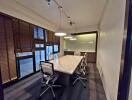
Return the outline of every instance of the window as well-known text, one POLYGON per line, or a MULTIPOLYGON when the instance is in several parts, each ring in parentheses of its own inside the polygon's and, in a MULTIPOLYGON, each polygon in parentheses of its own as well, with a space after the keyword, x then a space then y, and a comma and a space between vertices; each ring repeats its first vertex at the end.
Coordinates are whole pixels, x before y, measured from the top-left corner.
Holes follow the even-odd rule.
POLYGON ((32 58, 29 58, 20 60, 19 61, 20 66, 19 64, 20 67, 20 78, 21 78, 32 73, 33 73, 33 59, 32 58))
POLYGON ((35 54, 36 67, 36 71, 37 71, 41 68, 40 67, 39 64, 40 66, 40 61, 45 61, 45 53, 44 44, 35 44, 36 49, 35 54))
POLYGON ((59 45, 53 45, 54 49, 54 53, 58 53, 59 51, 59 45))
POLYGON ((21 78, 30 74, 34 72, 33 67, 33 59, 32 52, 25 52, 21 53, 16 53, 17 58, 17 62, 18 72, 19 78, 21 78))
POLYGON ((39 28, 37 27, 35 28, 34 29, 34 38, 37 39, 44 39, 44 34, 45 32, 43 28, 39 28))
POLYGON ((41 50, 39 51, 35 51, 35 56, 36 66, 36 70, 37 72, 40 68, 40 61, 45 61, 45 50, 41 50))
POLYGON ((46 60, 48 60, 52 59, 53 53, 53 46, 51 44, 50 46, 46 46, 46 60))
POLYGON ((38 28, 38 39, 44 39, 44 33, 42 28, 38 28))

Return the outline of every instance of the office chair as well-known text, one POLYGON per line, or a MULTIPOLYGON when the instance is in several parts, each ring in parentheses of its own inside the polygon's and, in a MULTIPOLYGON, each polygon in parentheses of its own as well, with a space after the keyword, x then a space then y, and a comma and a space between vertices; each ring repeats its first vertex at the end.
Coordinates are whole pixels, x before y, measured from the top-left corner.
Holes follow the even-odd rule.
POLYGON ((86 83, 83 81, 87 81, 86 75, 87 77, 86 71, 87 61, 86 56, 84 56, 81 61, 80 66, 79 64, 79 68, 75 73, 75 79, 73 83, 73 87, 75 84, 76 82, 77 84, 77 81, 81 82, 85 89, 86 87, 86 83))
POLYGON ((55 87, 59 87, 60 89, 61 85, 56 85, 54 84, 57 79, 58 79, 58 75, 56 73, 55 75, 53 64, 49 62, 41 61, 40 60, 40 65, 42 74, 42 78, 41 83, 42 83, 42 87, 47 87, 40 95, 40 99, 41 97, 44 93, 45 93, 50 89, 54 98, 55 98, 55 93, 53 89, 55 87))

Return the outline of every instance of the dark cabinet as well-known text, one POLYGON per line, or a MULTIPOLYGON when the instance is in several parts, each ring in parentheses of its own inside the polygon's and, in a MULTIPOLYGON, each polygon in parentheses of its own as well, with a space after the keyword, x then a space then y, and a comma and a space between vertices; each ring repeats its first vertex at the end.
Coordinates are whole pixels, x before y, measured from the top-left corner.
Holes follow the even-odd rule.
POLYGON ((8 81, 13 80, 17 78, 16 69, 16 63, 15 59, 14 46, 13 36, 12 23, 12 19, 7 17, 3 16, 0 15, 0 63, 1 69, 2 79, 3 83, 10 82, 8 81))

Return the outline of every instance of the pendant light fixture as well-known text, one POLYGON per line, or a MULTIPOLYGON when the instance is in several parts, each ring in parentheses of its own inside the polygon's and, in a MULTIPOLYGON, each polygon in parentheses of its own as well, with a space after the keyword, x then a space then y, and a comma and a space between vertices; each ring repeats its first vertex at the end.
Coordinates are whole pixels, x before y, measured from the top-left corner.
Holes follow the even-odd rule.
POLYGON ((55 32, 55 36, 65 36, 66 34, 67 33, 63 30, 61 24, 62 26, 62 6, 60 6, 58 7, 60 14, 59 27, 57 31, 55 32))

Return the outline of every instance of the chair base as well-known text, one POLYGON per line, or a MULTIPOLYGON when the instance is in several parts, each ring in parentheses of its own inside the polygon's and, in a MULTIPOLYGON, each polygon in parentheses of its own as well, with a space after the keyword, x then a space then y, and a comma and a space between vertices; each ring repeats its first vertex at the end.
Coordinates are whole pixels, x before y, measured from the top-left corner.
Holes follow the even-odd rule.
POLYGON ((59 87, 59 88, 63 86, 60 85, 47 85, 47 87, 40 95, 40 97, 50 89, 54 98, 56 97, 55 94, 54 90, 52 89, 55 87, 59 87))
POLYGON ((76 78, 73 83, 73 87, 77 82, 78 81, 80 81, 84 88, 86 88, 86 83, 83 82, 88 80, 86 79, 88 78, 80 77, 80 76, 76 78))

